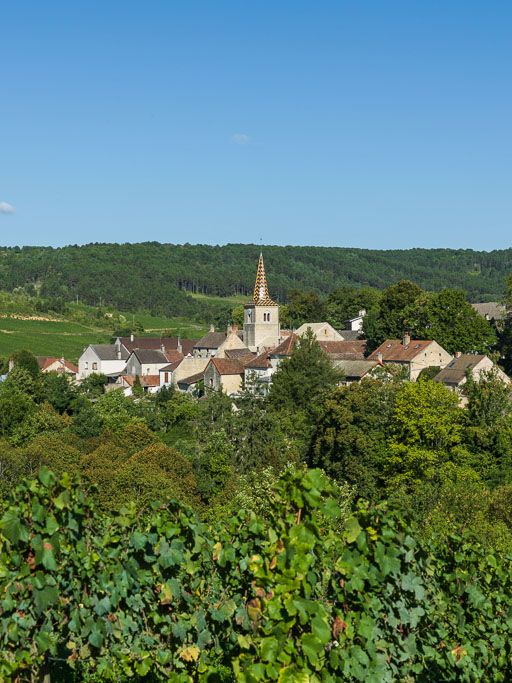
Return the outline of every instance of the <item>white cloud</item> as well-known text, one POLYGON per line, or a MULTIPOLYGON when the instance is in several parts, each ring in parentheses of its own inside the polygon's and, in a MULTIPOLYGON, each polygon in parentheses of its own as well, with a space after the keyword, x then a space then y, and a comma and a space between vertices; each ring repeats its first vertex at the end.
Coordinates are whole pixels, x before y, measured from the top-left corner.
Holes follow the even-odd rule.
POLYGON ((15 213, 15 207, 9 203, 5 201, 0 201, 0 214, 10 214, 15 213))
POLYGON ((246 145, 250 143, 251 139, 247 134, 241 133, 237 133, 233 134, 231 139, 235 144, 240 145, 246 145))

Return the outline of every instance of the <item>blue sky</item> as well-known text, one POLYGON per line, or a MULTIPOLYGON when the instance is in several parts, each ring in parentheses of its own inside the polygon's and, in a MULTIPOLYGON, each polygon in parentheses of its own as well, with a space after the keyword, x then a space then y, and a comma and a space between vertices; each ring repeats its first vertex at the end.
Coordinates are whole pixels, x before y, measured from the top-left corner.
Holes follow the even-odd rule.
POLYGON ((150 0, 56 1, 2 2, 0 14, 0 244, 77 244, 96 241, 251 242, 393 248, 441 246, 486 249, 512 247, 512 3, 508 1, 300 1, 247 2, 150 0))

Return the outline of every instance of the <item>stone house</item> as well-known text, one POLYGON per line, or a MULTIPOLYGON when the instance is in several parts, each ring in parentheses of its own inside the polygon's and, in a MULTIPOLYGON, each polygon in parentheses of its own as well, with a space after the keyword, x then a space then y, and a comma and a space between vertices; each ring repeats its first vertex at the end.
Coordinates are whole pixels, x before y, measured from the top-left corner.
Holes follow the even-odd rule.
POLYGON ((405 334, 402 340, 396 339, 387 339, 367 358, 383 364, 392 364, 404 367, 410 380, 415 381, 423 369, 430 367, 443 368, 454 358, 434 340, 412 340, 409 334, 405 334))
POLYGON ((450 362, 434 377, 434 381, 444 384, 448 388, 454 391, 462 392, 467 380, 468 372, 477 383, 485 374, 492 372, 495 373, 496 377, 508 385, 511 380, 490 358, 483 354, 457 354, 455 358, 450 362))
POLYGON ((221 390, 230 396, 239 394, 243 386, 244 370, 244 366, 241 361, 234 359, 225 359, 211 358, 204 372, 204 382, 205 390, 221 390))
POLYGON ((306 334, 308 330, 311 330, 318 341, 343 341, 343 336, 327 322, 320 322, 318 323, 306 323, 300 326, 295 332, 296 337, 300 337, 306 334))

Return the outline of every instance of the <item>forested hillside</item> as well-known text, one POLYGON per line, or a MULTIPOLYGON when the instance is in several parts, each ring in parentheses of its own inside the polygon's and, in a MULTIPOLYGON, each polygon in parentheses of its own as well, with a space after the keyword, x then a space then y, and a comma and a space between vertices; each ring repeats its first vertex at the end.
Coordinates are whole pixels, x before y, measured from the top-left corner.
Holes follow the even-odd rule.
MULTIPOLYGON (((66 301, 79 299, 91 305, 106 304, 124 310, 146 310, 173 315, 201 316, 209 303, 195 299, 187 293, 199 293, 218 296, 249 295, 252 290, 257 259, 261 246, 233 244, 223 246, 162 244, 149 242, 137 244, 93 244, 60 248, 40 247, 4 248, 0 249, 0 289, 11 291, 20 286, 30 293, 37 292, 46 297, 59 297, 66 301)), ((324 294, 343 284, 381 288, 406 277, 429 291, 453 286, 464 289, 470 300, 493 300, 501 297, 504 279, 512 266, 512 249, 489 252, 441 249, 437 250, 416 249, 400 251, 385 251, 345 248, 264 246, 264 251, 269 283, 273 296, 283 302, 291 289, 305 289, 324 294)))

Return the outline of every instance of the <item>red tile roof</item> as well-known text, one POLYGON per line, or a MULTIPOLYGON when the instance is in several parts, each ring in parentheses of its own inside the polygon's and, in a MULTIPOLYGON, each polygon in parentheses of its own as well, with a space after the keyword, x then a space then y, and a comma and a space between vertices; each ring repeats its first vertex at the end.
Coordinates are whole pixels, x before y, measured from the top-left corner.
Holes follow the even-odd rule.
POLYGON ((285 338, 278 346, 273 349, 269 351, 269 355, 274 356, 290 356, 292 353, 299 338, 296 334, 292 333, 285 338))
MULTIPOLYGON (((141 387, 155 387, 160 385, 160 379, 159 375, 144 375, 139 376, 141 387)), ((121 378, 128 385, 133 387, 137 376, 135 375, 122 375, 121 378)))
POLYGON ((252 369, 265 369, 271 367, 271 364, 269 358, 269 352, 265 351, 259 355, 250 359, 244 363, 245 368, 252 369))
POLYGON ((319 341, 321 348, 329 355, 341 360, 364 360, 365 356, 366 346, 367 344, 365 340, 346 340, 342 341, 319 341))
POLYGON ((243 374, 244 370, 244 367, 243 363, 236 359, 212 358, 209 364, 212 364, 220 375, 230 375, 243 374))
POLYGON ((62 358, 49 357, 43 356, 38 356, 37 359, 40 370, 43 371, 55 363, 61 363, 65 367, 72 372, 76 374, 79 370, 77 366, 69 361, 62 358))
POLYGON ((420 354, 426 350, 433 340, 418 340, 412 339, 408 345, 404 346, 402 340, 398 339, 387 339, 369 356, 369 360, 378 360, 378 354, 382 353, 382 361, 386 362, 410 362, 420 354))

